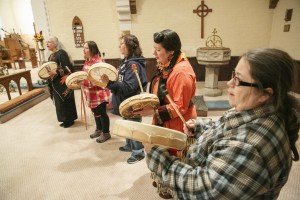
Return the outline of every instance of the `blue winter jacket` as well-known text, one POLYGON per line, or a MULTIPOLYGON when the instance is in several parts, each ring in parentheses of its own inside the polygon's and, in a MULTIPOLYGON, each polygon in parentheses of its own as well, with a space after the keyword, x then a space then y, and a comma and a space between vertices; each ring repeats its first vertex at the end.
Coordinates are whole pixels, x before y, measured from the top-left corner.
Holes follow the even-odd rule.
POLYGON ((145 93, 147 86, 147 78, 145 69, 146 65, 146 62, 144 57, 141 57, 137 58, 131 58, 127 60, 123 59, 118 69, 118 80, 116 81, 109 81, 108 85, 107 86, 111 91, 113 93, 112 98, 112 103, 113 109, 112 113, 115 114, 120 115, 119 112, 119 106, 121 102, 130 97, 138 94, 141 93, 140 88, 137 77, 132 68, 132 64, 135 64, 142 84, 143 90, 145 93))

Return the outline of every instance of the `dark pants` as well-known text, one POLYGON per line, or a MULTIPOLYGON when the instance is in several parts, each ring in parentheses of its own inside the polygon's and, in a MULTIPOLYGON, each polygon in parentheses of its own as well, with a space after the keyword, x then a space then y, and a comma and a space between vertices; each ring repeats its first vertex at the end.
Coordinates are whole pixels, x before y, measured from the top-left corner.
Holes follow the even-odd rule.
POLYGON ((107 102, 103 102, 105 103, 102 103, 96 107, 91 109, 93 111, 96 124, 96 128, 99 130, 101 130, 105 133, 109 133, 110 121, 110 120, 107 114, 106 108, 107 102))

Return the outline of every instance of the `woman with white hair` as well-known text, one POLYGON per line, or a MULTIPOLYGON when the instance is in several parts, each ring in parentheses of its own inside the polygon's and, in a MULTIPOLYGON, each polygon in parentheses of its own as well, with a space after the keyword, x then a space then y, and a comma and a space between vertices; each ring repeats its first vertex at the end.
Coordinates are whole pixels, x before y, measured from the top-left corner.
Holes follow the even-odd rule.
POLYGON ((66 77, 71 73, 75 71, 71 63, 69 56, 65 50, 61 49, 61 45, 57 37, 49 37, 46 42, 46 46, 48 50, 52 52, 47 61, 57 62, 57 69, 49 72, 50 79, 48 79, 48 83, 50 94, 56 108, 56 112, 58 121, 61 122, 60 126, 66 128, 72 126, 77 118, 77 113, 74 95, 74 90, 68 88, 65 83, 66 77))

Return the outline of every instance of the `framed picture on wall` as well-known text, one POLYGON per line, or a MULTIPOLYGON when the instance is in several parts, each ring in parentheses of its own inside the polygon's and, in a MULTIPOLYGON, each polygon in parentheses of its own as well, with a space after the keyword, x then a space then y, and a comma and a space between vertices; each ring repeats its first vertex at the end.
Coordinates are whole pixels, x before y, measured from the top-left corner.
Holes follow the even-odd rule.
POLYGON ((287 9, 285 15, 285 21, 291 21, 293 12, 293 9, 287 9))
POLYGON ((284 32, 289 32, 290 28, 290 24, 286 24, 285 26, 284 24, 284 32))

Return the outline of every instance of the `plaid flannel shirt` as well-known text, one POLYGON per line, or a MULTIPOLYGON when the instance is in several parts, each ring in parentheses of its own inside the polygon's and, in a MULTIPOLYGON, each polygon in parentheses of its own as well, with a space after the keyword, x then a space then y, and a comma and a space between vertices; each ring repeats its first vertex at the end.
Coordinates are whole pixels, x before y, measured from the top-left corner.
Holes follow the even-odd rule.
MULTIPOLYGON (((109 102, 110 94, 110 90, 106 88, 97 86, 93 84, 88 80, 84 80, 83 83, 83 88, 88 105, 90 108, 94 108, 104 102, 109 102)), ((102 62, 102 59, 97 55, 96 55, 90 60, 86 60, 83 67, 82 71, 88 72, 89 68, 94 64, 100 62, 102 62)))
POLYGON ((180 162, 177 157, 171 156, 166 148, 154 146, 147 156, 147 160, 148 168, 153 172, 168 186, 174 191, 175 198, 184 199, 244 199, 276 199, 282 187, 287 181, 292 162, 291 151, 287 134, 285 131, 283 120, 275 113, 273 106, 264 106, 249 111, 237 112, 233 109, 228 111, 216 122, 208 126, 203 123, 198 123, 197 130, 200 130, 198 137, 197 142, 191 146, 184 162, 180 162))

